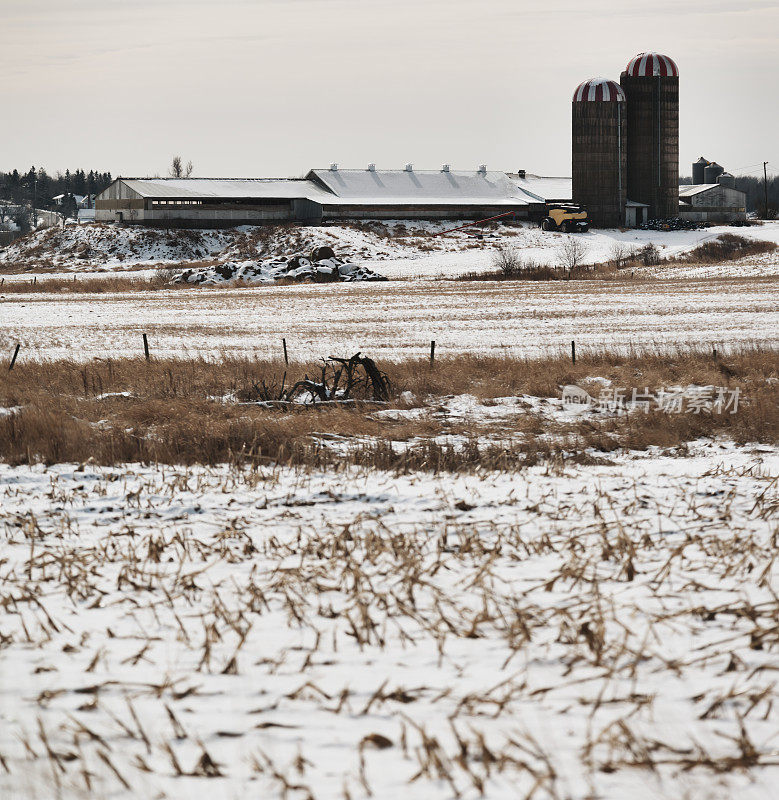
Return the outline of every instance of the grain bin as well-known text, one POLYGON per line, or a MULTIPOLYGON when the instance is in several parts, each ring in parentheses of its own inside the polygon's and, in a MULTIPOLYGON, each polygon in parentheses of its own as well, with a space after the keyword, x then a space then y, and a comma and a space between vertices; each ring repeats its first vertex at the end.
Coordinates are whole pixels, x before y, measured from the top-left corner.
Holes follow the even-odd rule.
POLYGON ((572 103, 572 201, 586 207, 592 225, 604 227, 613 227, 625 224, 626 185, 626 130, 625 95, 617 82, 603 78, 593 78, 580 84, 574 93, 572 103))
POLYGON ((679 142, 679 74, 677 65, 669 57, 656 53, 641 53, 630 61, 619 79, 627 98, 627 195, 631 200, 649 205, 649 217, 656 219, 676 218, 678 214, 679 142))
POLYGON ((736 180, 734 176, 728 172, 723 172, 717 179, 717 183, 724 186, 734 189, 736 188, 736 180))
POLYGON ((702 185, 705 181, 704 173, 705 169, 710 163, 708 160, 701 156, 692 166, 692 185, 702 185))
POLYGON ((718 178, 724 173, 724 168, 716 162, 711 162, 704 171, 704 184, 715 184, 718 182, 718 178))

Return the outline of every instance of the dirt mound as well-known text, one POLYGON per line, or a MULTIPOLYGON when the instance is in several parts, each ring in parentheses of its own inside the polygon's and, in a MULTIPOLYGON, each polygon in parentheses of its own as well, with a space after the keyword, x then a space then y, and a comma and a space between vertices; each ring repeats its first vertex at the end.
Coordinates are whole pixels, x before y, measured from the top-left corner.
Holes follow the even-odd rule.
POLYGON ((91 268, 125 269, 139 265, 195 261, 213 257, 234 243, 236 231, 220 231, 162 230, 93 223, 38 230, 18 240, 0 253, 0 266, 39 270, 52 269, 73 269, 86 272, 91 268))

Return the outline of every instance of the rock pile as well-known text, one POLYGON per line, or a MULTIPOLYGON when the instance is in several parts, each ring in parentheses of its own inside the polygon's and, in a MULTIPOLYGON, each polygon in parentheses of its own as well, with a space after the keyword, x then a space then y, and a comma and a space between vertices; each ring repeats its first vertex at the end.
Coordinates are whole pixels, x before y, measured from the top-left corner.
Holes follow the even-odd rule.
POLYGON ((184 270, 169 282, 173 284, 212 285, 240 282, 251 284, 270 284, 283 280, 299 282, 346 282, 387 280, 383 276, 357 264, 337 258, 330 247, 318 247, 307 257, 298 255, 261 260, 231 261, 203 268, 184 270))

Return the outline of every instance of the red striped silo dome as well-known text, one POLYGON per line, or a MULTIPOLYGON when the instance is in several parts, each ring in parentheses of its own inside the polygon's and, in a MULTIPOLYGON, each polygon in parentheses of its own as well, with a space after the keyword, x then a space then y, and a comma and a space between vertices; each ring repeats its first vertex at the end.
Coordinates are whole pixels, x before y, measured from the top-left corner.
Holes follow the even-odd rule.
POLYGON ((649 76, 658 77, 678 77, 679 73, 677 65, 670 57, 657 53, 649 52, 651 53, 640 53, 629 62, 626 69, 627 74, 632 77, 645 77, 649 76))
POLYGON ((624 102, 626 98, 623 90, 617 82, 604 78, 595 78, 582 82, 577 88, 573 97, 573 102, 584 102, 588 101, 599 102, 624 102))

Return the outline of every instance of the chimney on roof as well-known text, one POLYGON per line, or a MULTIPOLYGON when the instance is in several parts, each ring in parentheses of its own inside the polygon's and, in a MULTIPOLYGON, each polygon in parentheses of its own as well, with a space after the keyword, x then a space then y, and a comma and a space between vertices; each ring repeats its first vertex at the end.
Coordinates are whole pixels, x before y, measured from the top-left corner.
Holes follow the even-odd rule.
POLYGON ((479 166, 478 172, 483 175, 486 175, 487 171, 487 168, 485 164, 483 164, 479 166))
POLYGON ((413 164, 409 163, 405 165, 405 171, 409 172, 413 172, 413 164))
POLYGON ((442 167, 442 172, 446 173, 450 172, 450 165, 448 164, 444 164, 442 167))
POLYGON ((338 164, 336 163, 332 163, 330 166, 330 170, 333 171, 338 171, 338 164))
POLYGON ((519 178, 521 179, 525 179, 526 177, 526 170, 522 169, 519 169, 517 173, 519 178))
POLYGON ((375 163, 370 163, 367 168, 369 172, 374 172, 376 171, 376 167, 375 163))

